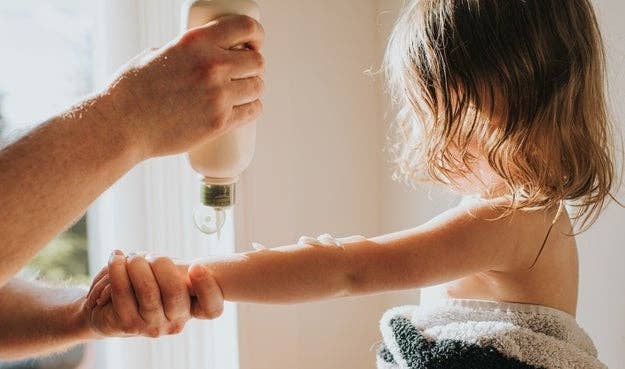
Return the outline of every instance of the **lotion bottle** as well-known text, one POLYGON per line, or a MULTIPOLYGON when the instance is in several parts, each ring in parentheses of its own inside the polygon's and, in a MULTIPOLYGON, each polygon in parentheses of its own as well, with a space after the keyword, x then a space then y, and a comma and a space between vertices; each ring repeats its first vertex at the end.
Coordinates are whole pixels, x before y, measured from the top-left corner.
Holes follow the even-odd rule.
MULTIPOLYGON (((208 234, 219 233, 226 220, 226 210, 234 206, 236 201, 236 185, 240 176, 250 164, 254 155, 256 136, 256 123, 252 122, 233 130, 226 134, 203 144, 188 153, 188 158, 193 169, 202 176, 201 189, 201 205, 196 210, 194 216, 196 225, 201 232, 208 234)), ((260 20, 260 11, 258 5, 253 0, 192 0, 185 3, 183 9, 182 26, 186 30, 202 26, 222 16, 234 14, 245 15, 260 20)), ((245 48, 241 44, 238 48, 245 48)))

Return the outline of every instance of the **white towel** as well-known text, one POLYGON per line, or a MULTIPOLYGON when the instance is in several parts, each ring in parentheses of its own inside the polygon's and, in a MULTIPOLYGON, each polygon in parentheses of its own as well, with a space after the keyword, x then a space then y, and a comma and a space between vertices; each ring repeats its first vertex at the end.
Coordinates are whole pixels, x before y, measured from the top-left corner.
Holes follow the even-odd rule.
POLYGON ((384 343, 379 351, 377 360, 379 369, 483 369, 494 368, 527 369, 607 369, 598 359, 596 348, 589 337, 577 323, 574 317, 564 312, 542 306, 470 300, 447 300, 437 305, 424 307, 410 306, 395 308, 385 313, 380 323, 384 343))

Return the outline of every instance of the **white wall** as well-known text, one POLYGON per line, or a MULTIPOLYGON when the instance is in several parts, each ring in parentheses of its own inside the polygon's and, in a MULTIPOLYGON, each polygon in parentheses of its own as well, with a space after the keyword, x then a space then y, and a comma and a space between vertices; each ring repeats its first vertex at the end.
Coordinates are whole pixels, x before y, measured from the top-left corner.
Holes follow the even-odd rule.
MULTIPOLYGON (((245 245, 247 239, 271 245, 294 243, 302 235, 318 235, 323 233, 375 235, 380 231, 380 184, 382 137, 377 133, 384 124, 381 94, 378 82, 365 74, 365 70, 380 65, 381 54, 377 22, 378 14, 376 1, 346 1, 260 0, 268 36, 265 53, 268 61, 266 111, 259 125, 258 149, 254 163, 241 187, 245 212, 239 216, 238 224, 243 230, 239 245, 245 245)), ((239 309, 241 368, 267 369, 272 368, 373 368, 375 360, 373 345, 378 342, 377 321, 389 303, 385 297, 371 297, 290 307, 264 307, 256 305, 241 305, 239 309)))
MULTIPOLYGON (((254 163, 241 187, 245 212, 238 214, 239 245, 243 247, 251 240, 273 245, 293 243, 301 234, 314 235, 327 232, 342 235, 359 233, 368 235, 414 226, 454 203, 454 197, 428 188, 412 191, 390 180, 390 168, 382 151, 388 121, 386 101, 379 78, 373 80, 362 72, 380 65, 388 32, 402 0, 331 0, 303 1, 260 0, 268 36, 265 53, 268 59, 266 111, 259 125, 258 151, 254 163)), ((370 348, 379 340, 377 321, 384 309, 394 305, 418 302, 418 292, 407 293, 291 307, 266 307, 255 305, 241 305, 239 310, 241 369, 285 368, 374 368, 374 351, 370 348)), ((624 225, 624 210, 614 208, 590 231, 580 238, 582 266, 580 320, 596 341, 603 359, 613 368, 624 368, 625 297, 620 282, 625 280, 625 250, 619 246, 617 228, 624 225)), ((625 31, 621 17, 625 10, 622 0, 600 0, 598 6, 609 44, 613 89, 621 94, 613 96, 616 102, 623 101, 625 86, 623 71, 623 50, 625 31)))
MULTIPOLYGON (((625 287, 625 246, 624 240, 625 218, 625 209, 613 205, 591 229, 579 237, 581 277, 580 284, 579 320, 593 338, 599 350, 601 359, 611 368, 620 369, 625 368, 625 287)), ((612 106, 620 135, 625 135, 625 109, 623 105, 625 101, 625 24, 622 19, 625 12, 625 3, 621 0, 596 0, 595 2, 604 37, 607 44, 608 64, 612 106)), ((621 191, 619 198, 625 201, 625 192, 621 191)))

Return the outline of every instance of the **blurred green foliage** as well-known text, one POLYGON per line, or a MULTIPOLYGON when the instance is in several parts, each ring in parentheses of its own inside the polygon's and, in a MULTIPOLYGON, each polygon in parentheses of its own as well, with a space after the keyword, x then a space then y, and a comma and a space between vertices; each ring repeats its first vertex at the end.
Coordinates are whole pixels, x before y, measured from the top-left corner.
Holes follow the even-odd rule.
POLYGON ((67 231, 54 240, 35 257, 27 267, 31 273, 38 275, 40 279, 53 282, 62 282, 72 284, 88 284, 90 280, 88 266, 88 246, 86 217, 84 217, 67 231))

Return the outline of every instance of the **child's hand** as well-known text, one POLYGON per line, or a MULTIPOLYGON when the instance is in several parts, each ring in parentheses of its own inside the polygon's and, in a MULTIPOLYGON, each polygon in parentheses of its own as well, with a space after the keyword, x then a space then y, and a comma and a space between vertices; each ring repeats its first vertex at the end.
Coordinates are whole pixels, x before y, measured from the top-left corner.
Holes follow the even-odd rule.
POLYGON ((90 326, 96 333, 107 336, 138 336, 158 337, 162 335, 179 333, 192 315, 199 318, 214 318, 220 315, 223 307, 223 299, 221 291, 208 271, 203 266, 193 266, 190 270, 196 286, 193 297, 190 296, 190 280, 187 274, 188 266, 175 264, 171 259, 160 257, 147 259, 137 254, 126 259, 123 253, 117 252, 112 255, 108 265, 95 278, 85 306, 90 326))

